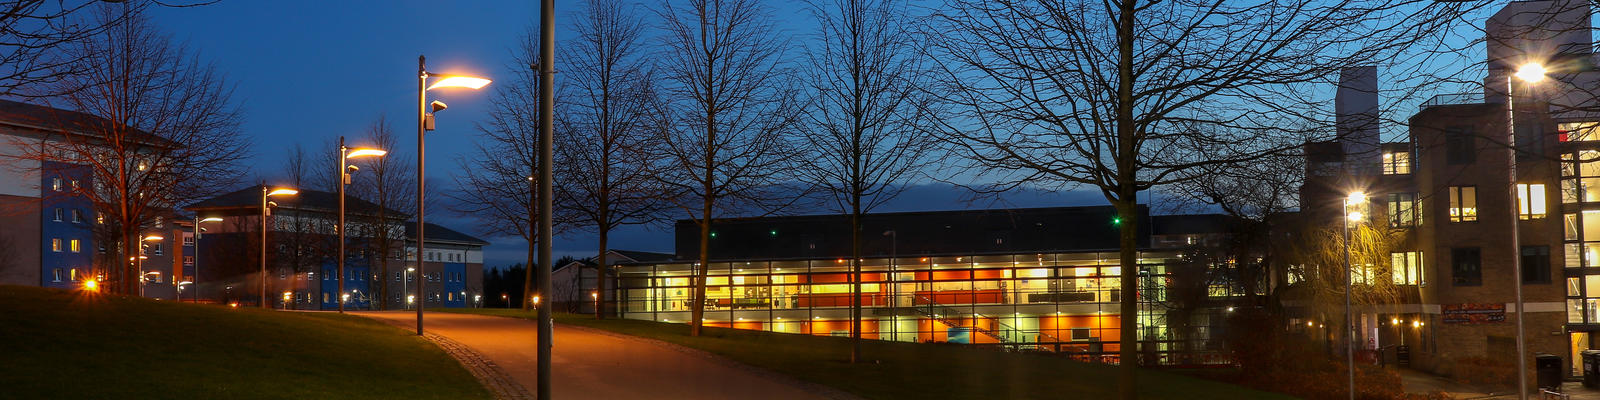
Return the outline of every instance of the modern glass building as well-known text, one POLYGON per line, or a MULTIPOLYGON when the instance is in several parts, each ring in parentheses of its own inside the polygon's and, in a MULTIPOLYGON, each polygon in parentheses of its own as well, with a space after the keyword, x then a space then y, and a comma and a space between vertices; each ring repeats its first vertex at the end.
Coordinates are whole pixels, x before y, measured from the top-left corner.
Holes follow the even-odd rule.
MULTIPOLYGON (((1163 364, 1219 362, 1223 358, 1195 353, 1196 347, 1177 344, 1194 338, 1169 328, 1166 293, 1171 277, 1166 267, 1182 255, 1177 249, 1150 249, 1149 234, 1140 240, 1138 314, 1125 316, 1120 311, 1122 267, 1116 249, 1105 245, 1116 240, 1111 207, 1066 208, 882 214, 867 217, 871 241, 864 244, 861 279, 862 338, 925 343, 957 343, 1014 350, 1068 353, 1085 361, 1118 362, 1117 352, 1129 339, 1144 342, 1140 352, 1163 364), (1141 331, 1137 336, 1122 333, 1121 318, 1137 318, 1141 331), (994 246, 1012 248, 993 252, 994 246)), ((712 261, 706 274, 705 325, 823 336, 851 336, 851 263, 840 257, 785 257, 807 252, 833 253, 847 247, 849 235, 830 235, 844 220, 840 215, 717 221, 712 248, 747 254, 766 252, 775 256, 712 261), (801 237, 798 241, 784 241, 784 235, 801 237), (735 243, 716 243, 724 237, 735 243)), ((667 262, 623 264, 617 268, 616 312, 625 318, 684 323, 692 317, 694 261, 667 262)), ((1161 229, 1183 230, 1178 217, 1140 217, 1163 237, 1161 229)), ((1215 229, 1187 229, 1193 237, 1176 243, 1195 244, 1195 237, 1215 236, 1215 229)), ((678 249, 698 249, 697 244, 680 235, 678 249)), ((695 253, 679 251, 679 260, 692 259, 695 253)))

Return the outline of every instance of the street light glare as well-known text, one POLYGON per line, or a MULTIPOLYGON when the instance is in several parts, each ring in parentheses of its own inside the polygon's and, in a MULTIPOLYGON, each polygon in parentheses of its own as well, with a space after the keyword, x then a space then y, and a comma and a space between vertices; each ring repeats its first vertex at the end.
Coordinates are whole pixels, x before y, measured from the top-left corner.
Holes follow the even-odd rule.
POLYGON ((1348 213, 1348 219, 1351 221, 1361 221, 1364 217, 1363 213, 1358 211, 1348 213))
POLYGON ((286 188, 272 189, 266 196, 290 195, 290 196, 298 194, 298 190, 294 189, 286 188))
POLYGON ((1348 204, 1356 204, 1363 203, 1367 201, 1367 195, 1363 192, 1355 192, 1350 194, 1347 200, 1348 204))
POLYGON ((383 156, 387 153, 385 150, 368 148, 359 148, 350 150, 345 157, 345 158, 349 159, 368 156, 383 156))
POLYGON ((1541 81, 1545 78, 1547 71, 1541 64, 1524 64, 1515 74, 1516 77, 1526 82, 1532 83, 1536 83, 1541 81))
POLYGON ((437 81, 426 89, 430 90, 440 88, 459 87, 473 89, 479 89, 489 84, 491 80, 483 78, 460 76, 450 76, 437 81))
POLYGON ((147 236, 142 239, 145 241, 157 241, 164 240, 164 237, 160 235, 156 235, 152 234, 147 236))
POLYGON ((206 222, 219 222, 223 221, 223 219, 219 217, 208 217, 200 220, 199 222, 203 223, 206 222))

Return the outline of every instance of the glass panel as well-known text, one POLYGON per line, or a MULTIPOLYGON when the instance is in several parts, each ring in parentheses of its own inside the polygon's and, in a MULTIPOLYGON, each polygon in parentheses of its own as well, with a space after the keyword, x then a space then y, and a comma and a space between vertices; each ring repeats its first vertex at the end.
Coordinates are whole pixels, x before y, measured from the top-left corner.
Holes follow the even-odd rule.
POLYGON ((1579 268, 1582 266, 1581 259, 1583 252, 1583 246, 1578 243, 1569 243, 1564 246, 1566 247, 1564 268, 1579 268))
POLYGON ((1583 323, 1582 318, 1584 313, 1582 309, 1582 299, 1567 299, 1567 319, 1569 323, 1583 323))
POLYGON ((1572 122, 1568 123, 1559 123, 1559 134, 1564 137, 1563 141, 1593 141, 1600 140, 1600 123, 1594 122, 1572 122))
POLYGON ((1564 239, 1570 241, 1575 241, 1580 239, 1578 236, 1578 225, 1577 214, 1573 213, 1568 213, 1563 215, 1564 225, 1564 239))

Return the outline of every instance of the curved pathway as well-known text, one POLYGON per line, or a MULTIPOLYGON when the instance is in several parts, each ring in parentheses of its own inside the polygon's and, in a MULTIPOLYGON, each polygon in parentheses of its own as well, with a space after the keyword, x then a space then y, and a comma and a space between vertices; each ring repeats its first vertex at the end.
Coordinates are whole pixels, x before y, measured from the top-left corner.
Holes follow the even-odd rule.
MULTIPOLYGON (((607 399, 819 399, 842 397, 838 392, 819 388, 719 358, 706 353, 661 342, 559 324, 554 327, 555 336, 552 350, 553 396, 558 399, 598 398, 607 399)), ((536 322, 525 319, 452 313, 428 313, 425 317, 427 332, 445 339, 433 338, 454 355, 498 396, 504 398, 526 398, 536 385, 536 322), (461 345, 470 351, 450 348, 461 345)), ((352 312, 409 329, 415 328, 415 312, 352 312)))

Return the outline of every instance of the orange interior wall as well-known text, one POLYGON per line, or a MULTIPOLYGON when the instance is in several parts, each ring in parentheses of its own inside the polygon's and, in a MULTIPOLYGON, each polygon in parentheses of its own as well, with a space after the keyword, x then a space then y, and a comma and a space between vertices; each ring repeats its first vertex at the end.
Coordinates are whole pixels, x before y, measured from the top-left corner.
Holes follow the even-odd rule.
MULTIPOLYGON (((851 321, 845 320, 833 321, 835 320, 812 320, 804 323, 801 332, 817 336, 831 336, 832 331, 850 331, 851 321)), ((867 339, 878 339, 878 320, 862 319, 862 338, 867 339)))
MULTIPOLYGON (((1090 328, 1092 336, 1098 337, 1101 342, 1115 342, 1120 341, 1120 315, 1112 314, 1102 314, 1100 315, 1083 315, 1043 316, 1039 318, 1039 328, 1041 332, 1055 337, 1063 342, 1071 342, 1071 328, 1090 328)), ((1116 347, 1116 344, 1106 343, 1105 348, 1109 351, 1116 347)))

